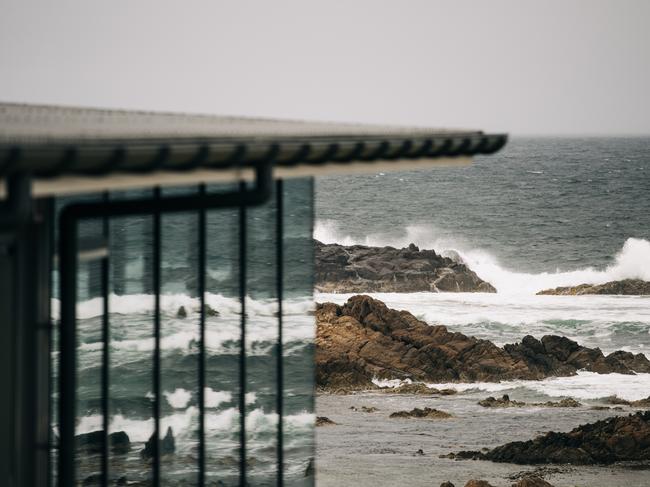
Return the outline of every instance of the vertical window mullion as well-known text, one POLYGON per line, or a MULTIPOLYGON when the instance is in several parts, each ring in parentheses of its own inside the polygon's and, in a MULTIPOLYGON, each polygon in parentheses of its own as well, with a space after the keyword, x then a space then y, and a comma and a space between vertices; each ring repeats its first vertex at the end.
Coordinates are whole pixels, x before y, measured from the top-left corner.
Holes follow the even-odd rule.
MULTIPOLYGON (((198 289, 200 305, 200 328, 199 369, 198 373, 199 377, 198 393, 199 419, 199 452, 198 450, 199 470, 198 485, 201 487, 205 486, 205 468, 206 464, 205 451, 205 378, 206 356, 205 311, 206 305, 205 301, 206 285, 206 210, 204 206, 200 207, 198 214, 198 289)), ((206 190, 205 183, 199 186, 199 197, 203 203, 206 190)))
POLYGON ((276 406, 278 419, 277 436, 277 486, 283 486, 284 468, 283 431, 283 410, 284 406, 283 395, 283 280, 283 267, 284 263, 283 242, 283 181, 279 179, 276 183, 276 291, 278 303, 278 315, 277 360, 276 368, 277 376, 276 380, 277 388, 277 401, 276 406))
MULTIPOLYGON (((102 486, 108 487, 109 465, 109 368, 110 364, 109 347, 110 342, 109 321, 109 253, 101 261, 101 284, 102 304, 103 308, 102 313, 102 339, 103 345, 101 387, 101 402, 103 429, 102 456, 101 462, 102 474, 102 486)), ((102 219, 102 229, 103 245, 110 250, 109 241, 109 220, 105 215, 102 219)), ((109 195, 106 191, 103 195, 103 202, 108 203, 109 195)))
MULTIPOLYGON (((244 486, 247 485, 246 436, 246 285, 247 287, 246 278, 247 254, 246 250, 247 240, 246 226, 247 220, 246 206, 242 203, 239 207, 239 289, 241 309, 240 332, 239 378, 240 437, 240 485, 244 486)), ((246 182, 240 182, 240 192, 243 193, 246 189, 246 182)))
MULTIPOLYGON (((153 412, 154 417, 153 450, 154 455, 153 470, 153 483, 154 487, 160 486, 160 422, 161 400, 161 371, 160 367, 161 355, 160 345, 161 339, 161 307, 160 303, 161 281, 160 277, 161 271, 161 213, 158 205, 153 215, 153 260, 152 258, 153 270, 154 314, 154 348, 153 387, 154 391, 153 412)), ((154 189, 154 199, 160 200, 161 191, 159 186, 154 189)))

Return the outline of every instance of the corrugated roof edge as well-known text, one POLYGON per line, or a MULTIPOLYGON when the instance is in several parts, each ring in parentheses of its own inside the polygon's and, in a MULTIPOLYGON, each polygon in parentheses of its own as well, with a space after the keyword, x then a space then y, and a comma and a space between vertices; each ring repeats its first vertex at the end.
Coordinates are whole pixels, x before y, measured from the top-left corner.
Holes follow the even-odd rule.
POLYGON ((185 171, 197 169, 221 169, 254 166, 261 163, 271 163, 279 167, 307 165, 343 164, 362 161, 389 161, 462 157, 494 153, 505 145, 508 135, 466 131, 441 131, 433 129, 305 122, 170 114, 38 106, 5 104, 1 107, 24 110, 19 129, 12 132, 12 121, 0 118, 0 177, 24 171, 39 179, 69 175, 104 175, 116 173, 138 174, 156 171, 185 171), (118 118, 110 121, 112 129, 91 138, 87 130, 77 137, 74 130, 66 131, 57 126, 53 137, 44 137, 43 114, 45 110, 47 123, 65 123, 65 116, 76 117, 73 124, 79 125, 81 114, 118 118), (121 130, 120 120, 131 124, 135 118, 139 129, 129 136, 113 136, 116 128, 121 130), (185 126, 178 133, 174 133, 175 124, 182 124, 188 119, 202 123, 195 137, 191 127, 185 126), (30 112, 39 114, 34 135, 30 133, 30 112), (154 129, 143 131, 141 116, 153 121, 154 129))

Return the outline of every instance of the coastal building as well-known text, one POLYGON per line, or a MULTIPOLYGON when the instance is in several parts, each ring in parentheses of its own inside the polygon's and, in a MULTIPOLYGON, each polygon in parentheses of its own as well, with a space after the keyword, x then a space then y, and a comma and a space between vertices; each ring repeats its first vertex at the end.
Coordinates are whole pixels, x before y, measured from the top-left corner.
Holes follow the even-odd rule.
POLYGON ((472 155, 495 153, 506 143, 506 135, 456 131, 43 106, 0 104, 0 173, 3 183, 0 205, 0 384, 4 397, 0 419, 0 476, 6 486, 112 485, 135 481, 156 485, 184 481, 189 485, 300 485, 313 484, 313 318, 310 314, 313 284, 313 177, 323 174, 401 170, 470 163, 472 155))

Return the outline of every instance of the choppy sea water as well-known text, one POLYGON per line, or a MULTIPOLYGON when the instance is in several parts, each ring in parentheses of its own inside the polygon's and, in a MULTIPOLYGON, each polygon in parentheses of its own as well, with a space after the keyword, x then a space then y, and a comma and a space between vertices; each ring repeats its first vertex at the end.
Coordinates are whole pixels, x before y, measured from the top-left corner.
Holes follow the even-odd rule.
MULTIPOLYGON (((622 296, 535 296, 542 289, 631 278, 650 280, 650 138, 514 138, 500 154, 476 160, 473 165, 420 172, 378 173, 369 177, 355 176, 323 178, 317 181, 315 238, 327 243, 405 246, 411 243, 443 253, 455 250, 480 277, 497 287, 498 294, 426 293, 373 295, 393 308, 406 310, 428 323, 446 325, 449 329, 493 341, 499 345, 519 341, 523 336, 564 335, 588 347, 599 347, 606 353, 619 349, 650 355, 650 297, 622 296)), ((594 405, 611 395, 633 400, 650 396, 650 373, 631 376, 580 373, 576 376, 538 381, 437 385, 459 389, 459 395, 433 401, 461 413, 463 420, 444 427, 430 422, 410 422, 407 429, 383 417, 348 413, 340 407, 340 402, 370 402, 383 411, 411 408, 424 400, 415 397, 355 396, 345 400, 324 396, 318 399, 319 414, 339 418, 344 426, 318 430, 319 482, 325 485, 343 485, 356 469, 366 485, 391 485, 407 477, 410 485, 432 485, 452 478, 457 485, 481 475, 499 485, 508 485, 506 476, 521 469, 480 462, 456 462, 433 458, 445 452, 442 443, 472 441, 476 449, 530 437, 549 430, 564 431, 602 417, 587 408, 578 411, 529 409, 492 412, 475 405, 479 398, 507 393, 516 400, 547 401, 569 396, 594 405), (433 442, 434 456, 410 458, 422 439, 433 442), (350 435, 344 452, 337 446, 345 435, 350 435), (386 446, 381 452, 368 447, 373 441, 386 446)), ((627 485, 647 485, 647 471, 616 470, 595 468, 555 477, 556 485, 627 485)), ((318 294, 315 300, 343 303, 349 295, 318 294)))

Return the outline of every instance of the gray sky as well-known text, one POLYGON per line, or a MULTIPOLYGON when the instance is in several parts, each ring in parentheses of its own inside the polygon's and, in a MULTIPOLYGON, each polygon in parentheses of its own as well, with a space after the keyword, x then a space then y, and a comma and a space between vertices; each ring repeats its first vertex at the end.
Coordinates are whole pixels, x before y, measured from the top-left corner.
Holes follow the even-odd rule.
POLYGON ((31 2, 0 0, 0 100, 313 119, 472 128, 520 134, 650 134, 650 0, 481 0, 419 1, 415 0, 277 1, 136 1, 132 0, 31 2))

